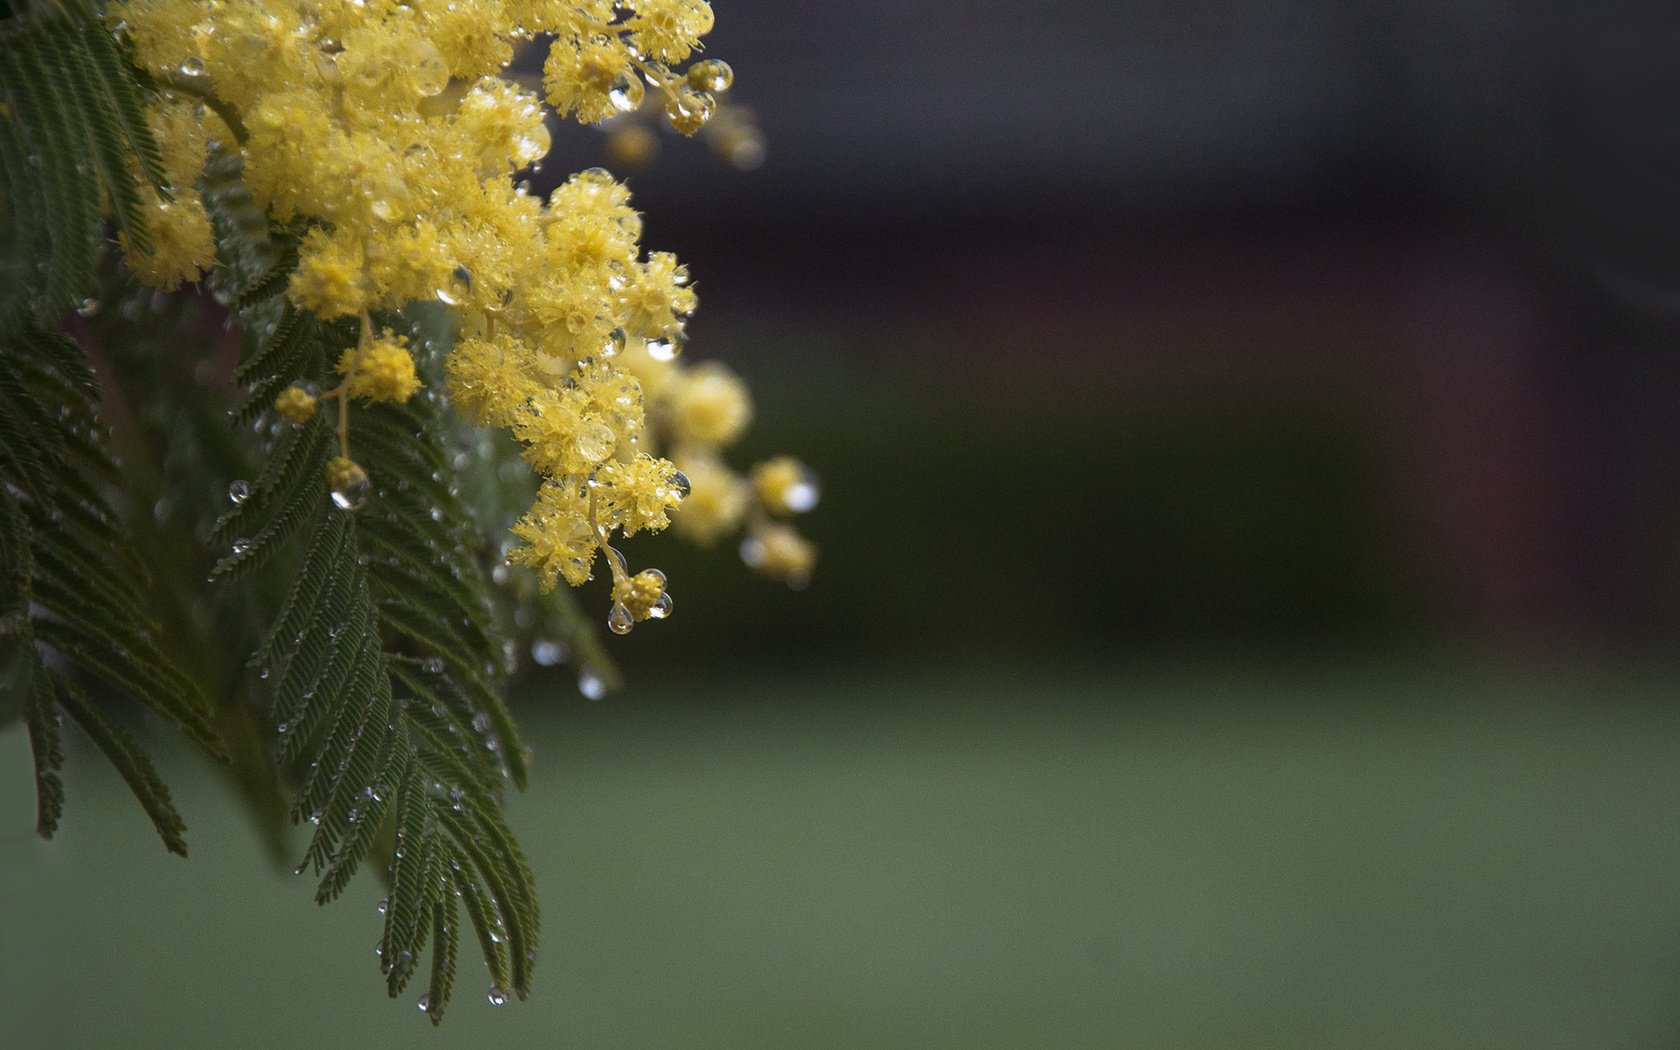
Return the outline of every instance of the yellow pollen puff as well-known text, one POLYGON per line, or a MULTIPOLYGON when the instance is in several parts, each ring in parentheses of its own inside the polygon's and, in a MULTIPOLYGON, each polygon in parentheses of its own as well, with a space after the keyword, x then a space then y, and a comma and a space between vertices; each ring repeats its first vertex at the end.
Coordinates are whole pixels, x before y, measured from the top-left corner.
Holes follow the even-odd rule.
POLYGON ((708 546, 737 529, 745 512, 749 497, 749 487, 744 480, 711 455, 700 455, 682 459, 679 465, 690 484, 690 491, 673 520, 673 527, 677 534, 695 543, 708 546))
POLYGON ((281 392, 275 399, 274 406, 277 412, 289 422, 300 425, 309 421, 313 416, 317 408, 317 398, 301 385, 293 384, 281 392))
POLYGON ((364 347, 351 348, 342 355, 337 367, 338 372, 346 376, 345 392, 347 396, 364 398, 375 401, 405 402, 420 388, 413 359, 406 347, 406 338, 395 335, 388 329, 364 347))
POLYGON ((708 362, 670 376, 664 388, 675 439, 679 445, 691 443, 717 448, 726 447, 737 440, 752 420, 752 405, 746 387, 734 373, 720 363, 708 362))
POLYGON ((663 573, 655 569, 649 569, 615 583, 614 596, 616 602, 624 606, 637 621, 653 618, 662 606, 661 599, 667 592, 667 580, 663 573))
MULTIPOLYGON (((668 252, 643 252, 643 224, 626 187, 601 168, 571 175, 544 200, 517 179, 549 154, 548 104, 584 123, 619 117, 609 149, 617 165, 645 162, 658 147, 650 122, 662 107, 675 128, 692 134, 714 116, 734 74, 717 60, 689 61, 714 23, 707 0, 414 0, 112 0, 106 18, 126 21, 135 64, 214 97, 211 109, 187 92, 159 92, 147 104, 175 198, 148 200, 149 254, 123 247, 140 279, 167 289, 198 278, 215 260, 214 231, 196 190, 212 138, 242 162, 242 181, 271 222, 301 234, 285 295, 291 305, 326 323, 433 301, 448 307, 456 335, 445 366, 452 408, 473 425, 511 430, 540 479, 536 501, 512 529, 521 545, 507 559, 535 570, 541 588, 584 583, 610 537, 675 526, 684 537, 709 544, 752 524, 743 553, 760 573, 797 583, 809 573, 816 551, 794 531, 765 520, 815 504, 816 477, 792 459, 772 460, 745 480, 718 457, 752 422, 753 404, 740 378, 719 364, 677 364, 697 297, 687 270, 668 252), (504 74, 516 43, 550 39, 539 90, 504 74), (658 451, 667 449, 685 465, 686 481, 658 451)), ((362 342, 340 356, 338 397, 405 402, 422 386, 407 340, 364 319, 362 342)), ((615 560, 615 603, 633 620, 663 617, 671 600, 656 569, 632 576, 615 560)), ((336 505, 354 511, 373 492, 365 470, 341 456, 327 469, 336 505)), ((299 384, 278 394, 274 411, 295 424, 313 419, 323 394, 299 384)))
POLYGON ((627 538, 641 531, 657 532, 669 525, 671 512, 675 511, 684 497, 676 477, 676 468, 669 462, 643 453, 628 461, 612 461, 605 464, 596 472, 594 484, 598 506, 597 516, 622 531, 627 538))
POLYGON ((763 462, 752 470, 752 484, 760 504, 771 513, 782 515, 806 512, 815 506, 820 495, 819 483, 815 473, 798 460, 789 456, 782 456, 763 462))
POLYGON ((807 584, 816 559, 816 547, 789 526, 779 523, 766 523, 753 530, 742 542, 740 554, 744 562, 756 572, 767 578, 786 583, 797 590, 807 584))

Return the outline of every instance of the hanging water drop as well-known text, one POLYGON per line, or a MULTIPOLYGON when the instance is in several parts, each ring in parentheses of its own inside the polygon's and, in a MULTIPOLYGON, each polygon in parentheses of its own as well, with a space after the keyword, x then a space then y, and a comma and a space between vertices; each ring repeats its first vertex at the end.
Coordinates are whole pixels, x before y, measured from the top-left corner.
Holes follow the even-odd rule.
POLYGON ((422 1012, 428 1012, 431 1004, 431 998, 429 994, 423 994, 417 1002, 417 1007, 422 1012))
POLYGON ((622 327, 614 327, 610 333, 608 338, 599 351, 599 356, 604 359, 613 358, 625 348, 627 341, 627 335, 622 327))
POLYGON ((428 674, 441 674, 444 669, 444 661, 439 657, 434 655, 426 658, 422 663, 422 669, 428 674))
POLYGON ((614 604, 609 614, 607 621, 610 630, 619 635, 626 635, 634 628, 634 618, 629 610, 622 602, 614 604))
POLYGON ((667 119, 675 130, 686 136, 694 136, 716 113, 716 99, 708 92, 698 92, 685 84, 667 99, 665 110, 667 119))
POLYGON ((649 339, 646 345, 649 356, 658 361, 670 362, 680 355, 687 341, 687 335, 683 330, 679 329, 672 332, 649 339))
POLYGON ((504 1005, 507 1001, 507 996, 504 990, 500 986, 492 985, 489 989, 487 995, 487 999, 490 1004, 496 1006, 504 1005))
POLYGON ((672 473, 671 484, 681 498, 687 498, 692 490, 691 483, 686 474, 678 470, 672 473))
POLYGON ((650 607, 649 612, 649 618, 657 620, 661 620, 669 617, 674 607, 674 601, 671 595, 667 592, 660 594, 650 607))
POLYGON ((459 265, 452 271, 450 279, 446 286, 436 289, 435 294, 440 301, 451 306, 461 305, 472 288, 472 276, 470 270, 464 265, 459 265))
POLYGON ((798 477, 782 494, 782 502, 789 511, 796 513, 804 513, 814 508, 820 500, 820 482, 816 474, 808 468, 801 467, 798 477))
POLYGON ((231 502, 236 505, 243 504, 251 494, 251 487, 248 481, 240 479, 232 482, 228 488, 228 496, 231 502))
POLYGON ((609 89, 608 98, 613 107, 621 113, 631 113, 640 106, 645 96, 645 86, 639 75, 633 69, 625 69, 615 79, 609 89))
POLYGON ((421 42, 412 56, 411 73, 416 90, 423 97, 435 96, 444 90, 450 79, 450 71, 445 59, 435 46, 427 42, 421 42))
POLYGON ((362 467, 346 457, 339 456, 330 461, 328 467, 328 478, 333 502, 340 509, 354 511, 365 505, 371 486, 370 479, 362 467))
POLYGON ((252 545, 251 540, 244 538, 240 538, 233 541, 231 547, 231 551, 234 556, 240 556, 245 554, 251 549, 252 545))
POLYGON ((698 91, 713 92, 727 91, 733 84, 733 71, 731 65, 721 60, 711 59, 695 63, 687 70, 686 77, 689 85, 698 91))
POLYGON ((97 299, 92 297, 82 298, 76 309, 77 314, 83 317, 91 317, 98 313, 101 307, 101 302, 97 299))
POLYGON ((389 911, 390 902, 388 897, 378 899, 376 906, 377 913, 383 915, 389 911))

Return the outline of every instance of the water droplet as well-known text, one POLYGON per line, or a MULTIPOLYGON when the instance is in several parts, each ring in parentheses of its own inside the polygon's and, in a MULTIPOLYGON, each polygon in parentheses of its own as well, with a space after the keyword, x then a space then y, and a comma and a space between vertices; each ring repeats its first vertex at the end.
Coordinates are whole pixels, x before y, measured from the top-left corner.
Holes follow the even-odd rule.
POLYGON ((645 86, 639 75, 633 69, 625 69, 615 79, 609 89, 608 98, 613 107, 622 113, 631 112, 640 106, 645 96, 645 86))
POLYGON ((649 356, 658 361, 670 362, 680 355, 687 341, 687 334, 679 329, 668 334, 657 336, 648 340, 646 345, 649 356))
POLYGON ((448 84, 450 77, 449 67, 438 49, 428 42, 421 42, 412 54, 411 73, 416 90, 424 97, 434 96, 442 92, 448 84))
POLYGON ((383 958, 385 951, 385 941, 382 937, 377 943, 375 947, 376 956, 383 958))
POLYGON ((420 1011, 425 1012, 429 1011, 431 1000, 429 994, 423 994, 417 1002, 417 1006, 420 1011))
POLYGON ((388 897, 379 899, 376 905, 377 912, 382 915, 386 914, 389 909, 390 902, 388 897))
POLYGON ((477 712, 472 718, 471 723, 474 730, 480 733, 484 733, 488 731, 490 727, 490 719, 487 713, 483 712, 477 712))
POLYGON ((231 548, 233 556, 241 556, 248 552, 251 548, 252 544, 250 540, 245 538, 240 538, 233 541, 231 548))
POLYGON ((697 92, 685 84, 667 100, 665 108, 666 116, 673 128, 682 134, 691 136, 698 132, 716 113, 716 100, 710 93, 697 92))
POLYGON ((660 594, 649 609, 649 615, 651 619, 661 620, 669 617, 674 607, 674 600, 668 592, 660 594))
POLYGON ((487 1001, 492 1005, 499 1006, 504 1005, 507 1001, 507 995, 503 989, 496 985, 491 985, 487 994, 487 1001))
POLYGON ((603 699, 607 691, 606 683, 599 673, 590 668, 585 667, 580 672, 578 682, 579 691, 587 700, 596 701, 603 699))
POLYGON ((371 483, 364 469, 354 462, 331 474, 331 494, 334 504, 340 509, 354 511, 364 506, 371 488, 371 483))
POLYGON ((821 491, 820 482, 816 474, 807 468, 803 468, 797 480, 783 492, 783 502, 788 510, 795 513, 802 513, 813 509, 819 501, 821 491))
POLYGON ((436 298, 447 305, 460 305, 472 288, 472 276, 470 270, 464 265, 458 265, 452 272, 448 286, 435 289, 436 298))
POLYGON ((696 63, 689 68, 686 75, 688 83, 698 91, 715 92, 727 91, 732 85, 734 73, 729 64, 721 60, 711 59, 696 63))
POLYGON ((229 485, 228 494, 230 501, 237 505, 246 502, 251 492, 251 486, 246 480, 240 479, 234 481, 229 485))
POLYGON ((185 59, 179 67, 179 71, 184 75, 194 77, 202 75, 205 70, 204 62, 201 57, 194 55, 185 59))
POLYGON ((422 669, 428 674, 441 674, 444 669, 444 662, 439 656, 432 656, 426 658, 422 663, 422 669))
POLYGON ((533 661, 540 666, 548 667, 557 665, 565 660, 567 653, 566 648, 560 643, 550 640, 538 640, 532 644, 531 653, 533 661))
POLYGON ((622 327, 614 327, 611 332, 606 343, 600 348, 598 355, 604 359, 611 359, 624 349, 627 342, 627 335, 622 327))
POLYGON ((678 470, 673 472, 671 484, 681 498, 687 498, 691 491, 691 484, 689 479, 682 471, 678 470))
POLYGON ((81 300, 76 309, 77 314, 83 317, 91 317, 98 313, 101 307, 101 302, 97 299, 92 297, 88 297, 81 300))
POLYGON ((615 634, 626 635, 632 630, 635 622, 633 616, 623 603, 615 603, 612 608, 607 619, 608 626, 615 634))

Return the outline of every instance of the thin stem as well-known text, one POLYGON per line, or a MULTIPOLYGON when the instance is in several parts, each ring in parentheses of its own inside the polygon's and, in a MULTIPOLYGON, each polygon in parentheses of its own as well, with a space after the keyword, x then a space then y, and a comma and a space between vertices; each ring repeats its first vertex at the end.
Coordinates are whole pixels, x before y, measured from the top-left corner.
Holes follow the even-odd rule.
POLYGON ((247 142, 248 134, 238 113, 230 106, 218 98, 205 87, 186 77, 174 74, 166 74, 155 79, 164 88, 193 96, 218 115, 233 134, 237 142, 242 146, 247 142))

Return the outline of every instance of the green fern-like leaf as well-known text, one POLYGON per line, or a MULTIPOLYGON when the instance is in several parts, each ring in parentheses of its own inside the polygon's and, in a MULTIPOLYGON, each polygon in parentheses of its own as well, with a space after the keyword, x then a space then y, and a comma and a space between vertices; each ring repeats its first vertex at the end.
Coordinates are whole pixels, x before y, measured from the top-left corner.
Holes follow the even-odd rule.
POLYGON ((40 834, 51 836, 62 812, 63 792, 57 773, 64 759, 58 728, 60 712, 68 712, 124 777, 171 851, 185 854, 184 826, 159 778, 131 735, 84 691, 69 671, 98 682, 111 693, 140 703, 185 730, 214 754, 223 753, 205 698, 160 650, 143 595, 146 575, 121 532, 106 493, 119 487, 120 473, 105 448, 105 435, 98 422, 95 386, 79 348, 63 335, 30 328, 0 338, 0 368, 9 378, 0 388, 0 574, 0 653, 9 671, 5 681, 20 694, 35 761, 40 834))
MULTIPOLYGON (((271 692, 280 759, 298 775, 293 819, 315 825, 300 867, 319 877, 316 896, 323 903, 340 896, 387 826, 394 834, 382 959, 389 992, 397 996, 422 969, 419 960, 428 943, 434 952, 424 1003, 434 1024, 442 1019, 453 990, 459 934, 458 895, 477 934, 496 994, 528 994, 539 923, 532 875, 502 814, 505 785, 524 785, 528 759, 503 697, 503 658, 477 553, 485 545, 450 483, 441 406, 422 396, 409 405, 354 408, 349 422, 355 454, 373 479, 373 493, 358 513, 338 509, 327 493, 325 462, 337 450, 327 402, 307 424, 268 430, 266 465, 241 502, 217 522, 212 538, 225 549, 215 575, 230 582, 285 558, 294 559, 292 583, 253 659, 271 692)), ((202 184, 225 258, 244 260, 229 278, 246 330, 257 333, 234 375, 248 393, 239 420, 259 418, 279 390, 298 380, 327 386, 326 371, 356 332, 316 321, 281 302, 289 248, 255 219, 234 157, 215 156, 202 184)))
POLYGON ((75 2, 8 7, 0 18, 0 197, 4 204, 0 236, 0 329, 17 329, 33 315, 46 315, 90 295, 96 284, 97 259, 104 242, 100 198, 108 198, 116 225, 132 247, 146 251, 150 243, 144 220, 144 193, 166 192, 161 154, 144 115, 138 78, 118 44, 91 9, 75 2), (136 165, 151 185, 143 188, 134 176, 136 165))

